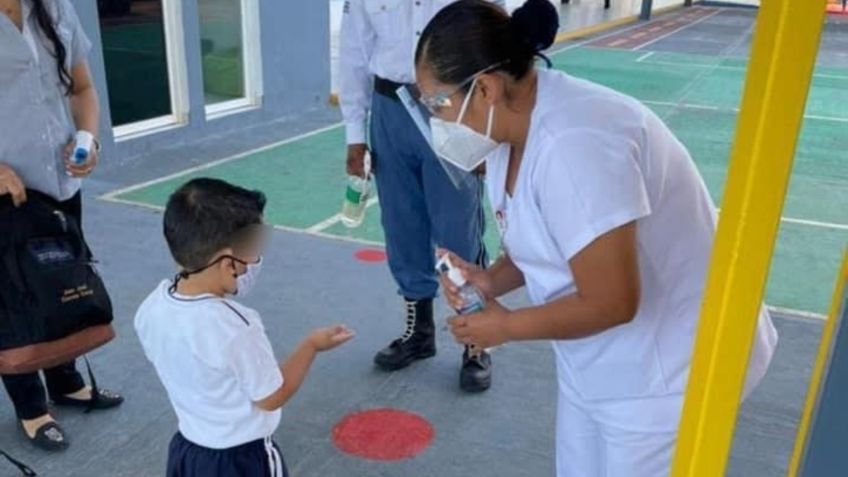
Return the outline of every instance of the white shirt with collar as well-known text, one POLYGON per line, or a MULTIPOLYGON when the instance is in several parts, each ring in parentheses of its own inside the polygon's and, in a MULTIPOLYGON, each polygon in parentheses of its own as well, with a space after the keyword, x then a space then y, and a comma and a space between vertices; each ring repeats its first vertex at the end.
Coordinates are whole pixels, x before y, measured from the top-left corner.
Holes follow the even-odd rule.
POLYGON ((254 404, 269 396, 283 385, 284 379, 258 313, 233 301, 209 295, 187 297, 171 292, 172 281, 164 280, 144 301, 136 314, 134 325, 145 354, 154 366, 176 413, 180 432, 187 440, 204 447, 216 449, 229 448, 271 436, 278 427, 281 416, 280 410, 266 411, 254 404))
MULTIPOLYGON (((511 198, 504 192, 510 147, 504 145, 487 157, 487 187, 506 251, 524 275, 532 302, 540 306, 578 290, 568 261, 596 239, 617 227, 636 221, 641 287, 640 307, 633 321, 586 338, 553 342, 561 382, 586 401, 647 398, 682 393, 685 389, 716 224, 715 206, 687 150, 654 113, 634 99, 601 86, 554 71, 539 70, 536 100, 525 150, 511 198)), ((774 351, 778 335, 764 306, 759 315, 755 345, 750 357, 746 394, 763 378, 774 351)))
MULTIPOLYGON (((347 144, 366 144, 366 124, 371 101, 374 76, 399 83, 415 83, 414 55, 418 40, 429 21, 443 8, 456 0, 347 0, 344 7, 341 31, 340 54, 340 103, 346 126, 347 144)), ((503 5, 504 0, 494 0, 496 4, 503 5)))

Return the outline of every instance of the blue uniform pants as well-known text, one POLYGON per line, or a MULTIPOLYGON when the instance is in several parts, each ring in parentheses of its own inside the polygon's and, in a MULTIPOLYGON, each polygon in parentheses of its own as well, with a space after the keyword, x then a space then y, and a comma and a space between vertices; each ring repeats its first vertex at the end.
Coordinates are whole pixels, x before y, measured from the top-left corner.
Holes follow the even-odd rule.
POLYGON ((481 202, 483 187, 482 179, 464 182, 458 187, 453 183, 401 102, 394 98, 375 93, 372 100, 371 135, 371 149, 375 162, 375 175, 382 214, 381 218, 386 240, 389 267, 399 287, 400 294, 410 300, 433 298, 439 288, 435 271, 435 247, 442 247, 450 250, 467 261, 485 265, 487 258, 482 238, 484 231, 484 212, 481 202))

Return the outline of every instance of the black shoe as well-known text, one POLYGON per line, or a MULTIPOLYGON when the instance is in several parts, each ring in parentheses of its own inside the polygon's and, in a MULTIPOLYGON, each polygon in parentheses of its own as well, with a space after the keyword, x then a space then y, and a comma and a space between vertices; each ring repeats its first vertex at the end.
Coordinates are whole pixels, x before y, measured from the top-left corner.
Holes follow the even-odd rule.
POLYGON ((68 448, 69 444, 65 436, 63 429, 55 422, 48 422, 37 429, 33 437, 29 436, 21 423, 21 430, 30 442, 39 449, 51 452, 62 451, 68 448))
POLYGON ((465 391, 471 393, 477 393, 485 391, 489 389, 491 385, 492 366, 490 354, 484 350, 473 356, 469 356, 469 347, 466 347, 463 355, 460 376, 460 388, 465 391))
POLYGON ((57 406, 84 408, 88 411, 95 410, 103 410, 113 408, 119 406, 123 403, 124 398, 116 393, 105 389, 92 389, 93 397, 89 399, 78 399, 65 396, 57 396, 51 398, 52 402, 57 406))
POLYGON ((374 359, 375 364, 384 371, 395 371, 405 368, 415 361, 432 357, 436 355, 435 336, 435 326, 433 316, 433 303, 432 299, 415 301, 406 300, 407 309, 406 330, 402 337, 395 340, 388 346, 377 353, 374 359))

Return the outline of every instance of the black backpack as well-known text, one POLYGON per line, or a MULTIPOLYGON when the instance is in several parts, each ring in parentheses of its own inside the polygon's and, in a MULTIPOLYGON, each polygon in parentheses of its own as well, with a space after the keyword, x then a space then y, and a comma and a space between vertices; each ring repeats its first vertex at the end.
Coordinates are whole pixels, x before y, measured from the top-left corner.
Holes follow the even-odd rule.
POLYGON ((94 265, 91 254, 76 219, 62 212, 54 199, 39 192, 27 190, 28 201, 16 209, 8 195, 0 197, 0 374, 17 374, 30 372, 64 363, 104 344, 114 337, 112 304, 105 287, 94 265))

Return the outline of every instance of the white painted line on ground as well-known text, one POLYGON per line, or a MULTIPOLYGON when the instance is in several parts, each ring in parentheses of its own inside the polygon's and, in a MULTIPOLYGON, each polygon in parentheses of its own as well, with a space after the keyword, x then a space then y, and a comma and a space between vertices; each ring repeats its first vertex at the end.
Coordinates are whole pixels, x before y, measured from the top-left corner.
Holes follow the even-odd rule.
MULTIPOLYGON (((706 105, 702 105, 691 103, 679 103, 663 101, 645 100, 639 100, 646 104, 663 106, 678 107, 688 109, 696 109, 713 111, 717 111, 723 109, 716 106, 706 105)), ((803 119, 809 119, 842 123, 848 122, 848 118, 844 118, 818 115, 805 115, 803 119)), ((726 108, 727 111, 739 112, 739 108, 735 107, 733 108, 726 108)))
MULTIPOLYGON (((648 58, 655 54, 655 52, 651 51, 641 56, 637 59, 636 60, 637 63, 641 63, 642 62, 648 58)), ((647 64, 653 64, 655 63, 651 62, 647 64)))
POLYGON ((302 229, 279 225, 274 225, 273 228, 279 230, 328 239, 365 245, 383 248, 385 244, 381 242, 373 241, 354 237, 339 235, 335 235, 323 232, 312 232, 302 229))
POLYGON ((783 315, 787 315, 798 318, 816 320, 826 320, 828 316, 821 314, 817 313, 782 307, 768 306, 770 312, 779 314, 783 315))
POLYGON ((305 229, 309 233, 319 232, 331 227, 337 223, 341 221, 342 213, 338 213, 334 215, 305 229))
POLYGON ((102 200, 123 205, 127 205, 146 209, 159 212, 164 212, 165 207, 160 206, 153 204, 114 197, 115 198, 105 198, 101 197, 101 201, 102 200))
POLYGON ((664 39, 687 29, 705 21, 710 18, 724 11, 724 9, 720 8, 715 11, 681 27, 676 29, 669 32, 633 48, 633 51, 637 51, 642 49, 645 47, 655 43, 664 39))
POLYGON ((199 171, 204 170, 236 160, 286 144, 301 140, 341 127, 344 123, 335 123, 335 124, 314 130, 263 146, 256 148, 221 159, 186 169, 155 179, 126 187, 115 190, 98 197, 102 200, 114 200, 118 196, 144 188, 153 185, 161 183, 199 171))
POLYGON ((706 105, 701 105, 689 103, 679 103, 663 101, 645 100, 640 101, 646 104, 653 105, 675 107, 679 107, 687 109, 698 109, 703 110, 716 111, 720 109, 716 106, 706 105))
POLYGON ((825 228, 848 231, 848 224, 843 224, 827 222, 799 219, 784 217, 781 220, 784 222, 815 227, 825 228))
POLYGON ((833 122, 848 123, 848 118, 843 118, 826 116, 816 115, 805 115, 804 118, 807 119, 812 119, 833 122))
MULTIPOLYGON (((841 230, 848 230, 848 224, 845 224, 829 222, 800 219, 790 217, 782 216, 781 219, 782 222, 790 223, 800 225, 830 229, 841 230)), ((721 208, 717 208, 717 214, 721 212, 721 208)))
POLYGON ((680 62, 660 60, 653 59, 653 60, 645 62, 645 64, 652 65, 664 66, 685 67, 699 67, 715 69, 734 69, 737 67, 720 66, 720 65, 705 63, 694 63, 680 62))
MULTIPOLYGON (((309 233, 314 233, 321 232, 331 227, 337 223, 341 221, 342 214, 338 213, 304 230, 309 233)), ((377 197, 371 197, 366 204, 366 210, 379 202, 377 197)))
MULTIPOLYGON (((650 52, 649 55, 644 55, 635 61, 651 65, 681 67, 700 67, 723 70, 740 71, 747 71, 747 68, 743 67, 722 65, 717 65, 705 63, 692 63, 672 61, 653 59, 649 61, 642 61, 645 57, 658 52, 650 52)), ((848 76, 844 76, 821 73, 814 73, 813 78, 822 78, 833 79, 848 80, 848 76)))
POLYGON ((829 74, 823 73, 814 73, 813 76, 815 77, 822 78, 835 79, 844 80, 848 80, 848 76, 836 75, 829 74))

